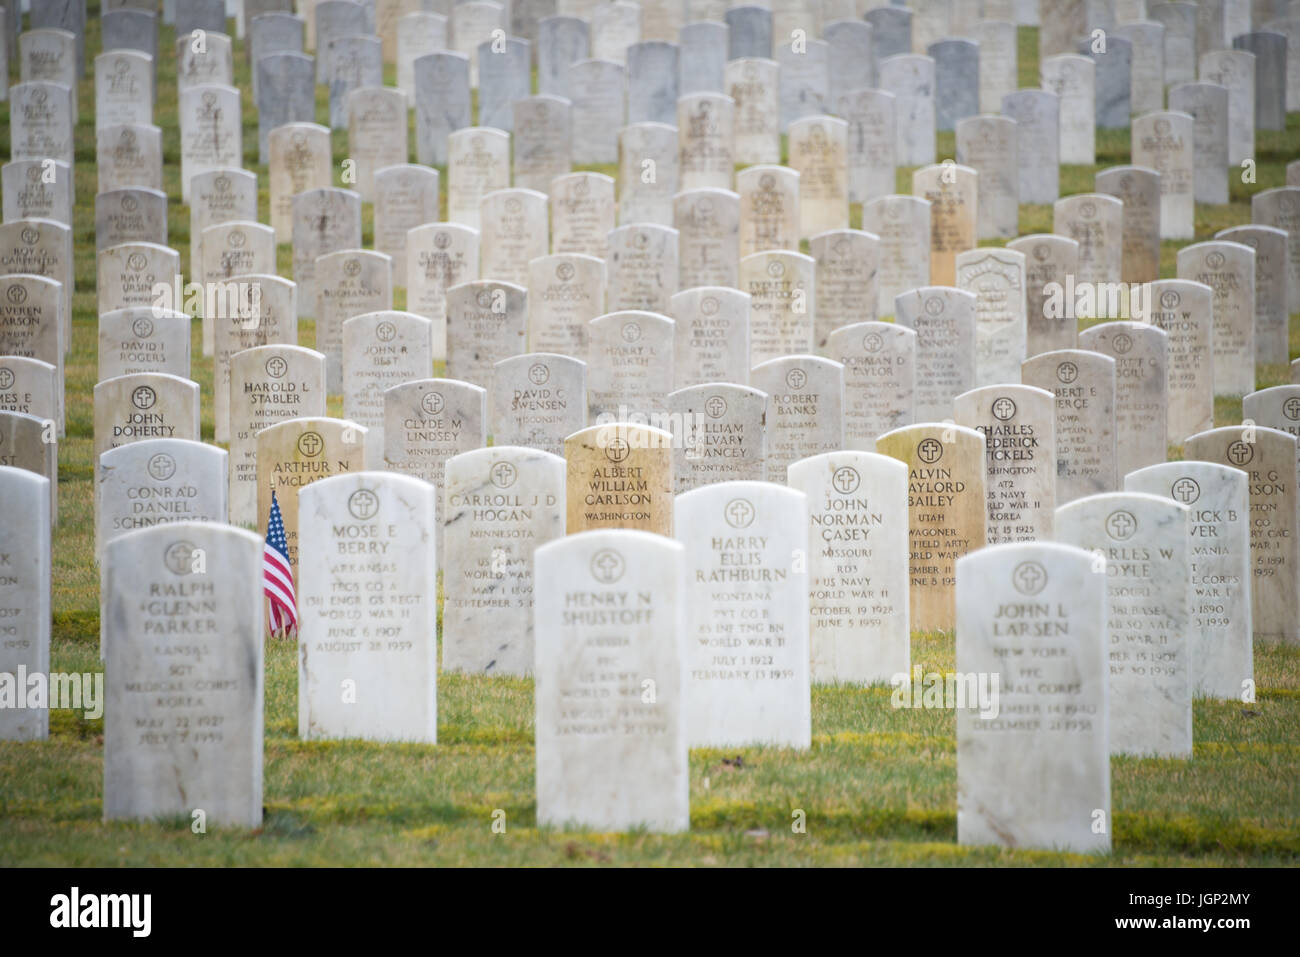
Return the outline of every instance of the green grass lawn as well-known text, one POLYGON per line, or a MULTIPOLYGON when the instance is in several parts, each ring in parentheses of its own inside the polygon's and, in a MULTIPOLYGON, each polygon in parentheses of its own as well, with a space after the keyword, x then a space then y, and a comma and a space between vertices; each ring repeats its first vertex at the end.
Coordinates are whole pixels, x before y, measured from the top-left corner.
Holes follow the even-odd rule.
MULTIPOLYGON (((53 711, 48 742, 0 744, 0 865, 346 865, 829 864, 1276 865, 1296 862, 1300 846, 1300 648, 1256 648, 1256 703, 1196 701, 1193 760, 1112 758, 1113 853, 1105 857, 956 847, 955 715, 948 711, 894 710, 888 688, 821 687, 813 689, 813 747, 808 753, 764 748, 691 752, 692 829, 682 836, 573 834, 539 831, 535 825, 532 682, 447 675, 439 677, 439 745, 377 745, 354 742, 304 743, 297 737, 295 649, 277 641, 266 652, 264 826, 259 830, 191 833, 188 820, 155 824, 102 824, 102 724, 69 711, 53 711), (802 834, 791 828, 798 810, 807 818, 802 834)), ((52 668, 59 671, 98 671, 98 578, 92 555, 92 389, 96 378, 95 339, 93 70, 78 92, 75 335, 67 373, 67 439, 60 445, 60 527, 55 531, 52 668)), ((1197 239, 1250 220, 1249 195, 1284 183, 1284 163, 1300 155, 1300 115, 1291 115, 1286 132, 1257 134, 1258 183, 1232 182, 1230 205, 1196 208, 1197 239)), ((163 121, 166 188, 171 196, 170 243, 188 264, 188 209, 180 203, 178 130, 163 121)), ((1128 131, 1098 131, 1096 167, 1062 167, 1062 194, 1092 191, 1096 169, 1128 162, 1128 131)), ((269 220, 265 168, 257 165, 257 126, 242 45, 234 52, 238 84, 244 89, 244 162, 262 178, 261 219, 269 220)), ((929 671, 954 668, 952 634, 914 634, 912 660, 929 671)), ((176 101, 172 30, 163 29, 155 119, 174 117, 176 101)), ((204 438, 212 438, 212 361, 202 358, 199 322, 193 324, 194 378, 202 385, 204 438)), ((1020 30, 1021 87, 1037 86, 1037 31, 1020 30)), ((1021 233, 1051 231, 1050 206, 1022 206, 1021 233)), ((1215 424, 1240 422, 1240 400, 1219 399, 1215 424)), ((87 51, 100 50, 97 4, 92 1, 87 51)), ((1177 243, 1164 243, 1160 275, 1173 276, 1177 243)), ((0 155, 8 156, 8 104, 0 104, 0 155)), ((1260 387, 1287 381, 1285 369, 1261 369, 1260 387)), ((952 133, 939 134, 939 159, 955 157, 952 133)), ((335 161, 347 156, 346 132, 334 133, 335 161)), ((1300 355, 1300 326, 1292 316, 1291 356, 1300 355)), ((911 169, 898 170, 898 191, 910 194, 911 169)), ((291 274, 289 246, 279 250, 281 274, 291 274)), ((299 341, 312 346, 315 330, 304 322, 299 341)), ((372 245, 370 205, 366 205, 365 242, 372 245)), ((328 107, 318 95, 318 118, 324 123, 328 107)))

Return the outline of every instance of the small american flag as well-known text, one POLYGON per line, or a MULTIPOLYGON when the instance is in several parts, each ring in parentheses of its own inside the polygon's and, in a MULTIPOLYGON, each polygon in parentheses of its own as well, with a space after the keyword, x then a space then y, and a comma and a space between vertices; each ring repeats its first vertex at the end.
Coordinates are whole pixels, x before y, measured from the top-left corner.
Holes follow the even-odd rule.
POLYGON ((272 636, 286 634, 291 629, 296 629, 297 622, 296 599, 292 570, 287 550, 287 542, 277 497, 273 491, 264 550, 264 593, 269 602, 269 625, 272 636))

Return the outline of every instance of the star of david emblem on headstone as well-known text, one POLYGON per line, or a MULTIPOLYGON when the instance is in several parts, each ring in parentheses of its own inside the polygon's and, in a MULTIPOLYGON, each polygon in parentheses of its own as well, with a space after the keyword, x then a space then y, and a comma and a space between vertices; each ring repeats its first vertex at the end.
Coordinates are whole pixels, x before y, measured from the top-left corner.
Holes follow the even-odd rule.
POLYGON ((713 395, 706 400, 705 407, 706 413, 712 418, 720 418, 727 410, 727 404, 725 399, 719 395, 713 395))
POLYGON ((442 411, 445 405, 444 399, 441 393, 434 391, 423 394, 421 401, 421 407, 427 413, 431 415, 437 415, 442 411))
POLYGON ((625 570, 625 561, 619 552, 613 549, 602 549, 594 554, 590 562, 590 567, 593 577, 602 584, 613 584, 621 578, 625 570))
POLYGON ((1238 440, 1230 444, 1227 450, 1227 458, 1235 465, 1240 466, 1248 463, 1252 460, 1254 452, 1251 444, 1238 440))
POLYGON ((531 365, 528 371, 528 377, 531 382, 536 385, 541 385, 549 380, 550 374, 548 367, 542 363, 538 362, 531 365))
POLYGON ((517 477, 517 468, 509 462, 499 462, 491 469, 490 476, 492 484, 501 489, 508 488, 513 485, 517 477))
POLYGON ((1034 561, 1025 561, 1016 566, 1012 574, 1012 582, 1017 591, 1028 596, 1033 596, 1041 592, 1048 582, 1048 573, 1041 563, 1034 561))
POLYGON ((1283 403, 1282 410, 1285 417, 1291 420, 1295 420, 1300 419, 1300 397, 1290 397, 1283 403))
POLYGON ((1191 504, 1199 498, 1201 490, 1198 483, 1190 477, 1181 477, 1172 484, 1171 491, 1172 498, 1183 504, 1191 504))
POLYGON ((379 498, 373 490, 363 488, 352 493, 348 500, 348 508, 350 513, 359 520, 368 520, 376 514, 379 508, 379 498))
POLYGON ((297 447, 300 453, 307 457, 314 457, 320 454, 323 449, 324 443, 322 437, 316 432, 310 431, 302 434, 297 441, 297 447))
POLYGON ((807 382, 807 375, 804 370, 796 368, 789 371, 785 378, 787 384, 791 389, 798 390, 803 388, 807 382))
POLYGON ((937 440, 933 438, 928 438, 921 441, 917 447, 917 455, 920 460, 926 464, 932 464, 940 459, 943 453, 943 448, 941 443, 937 440))
POLYGON ((840 494, 850 494, 858 488, 860 483, 860 475, 857 470, 849 466, 843 466, 834 471, 831 482, 833 488, 840 494))
POLYGON ((1017 408, 1015 402, 1008 397, 1003 396, 996 399, 993 403, 991 408, 994 416, 1001 421, 1006 421, 1010 419, 1015 415, 1017 408))
POLYGON ((1136 520, 1130 512, 1123 510, 1117 510, 1109 515, 1105 522, 1105 528, 1109 536, 1118 541, 1128 540, 1136 531, 1137 527, 1136 520))
POLYGON ((1064 384, 1069 384, 1074 382, 1078 376, 1078 367, 1073 361, 1066 361, 1059 364, 1057 368, 1057 374, 1058 380, 1064 384))
POLYGON ((149 475, 156 481, 164 481, 172 476, 176 470, 175 460, 169 455, 160 452, 149 459, 146 466, 149 475))
POLYGON ((756 514, 755 508, 748 500, 740 498, 729 501, 724 509, 724 518, 731 527, 739 529, 748 527, 753 521, 756 514))

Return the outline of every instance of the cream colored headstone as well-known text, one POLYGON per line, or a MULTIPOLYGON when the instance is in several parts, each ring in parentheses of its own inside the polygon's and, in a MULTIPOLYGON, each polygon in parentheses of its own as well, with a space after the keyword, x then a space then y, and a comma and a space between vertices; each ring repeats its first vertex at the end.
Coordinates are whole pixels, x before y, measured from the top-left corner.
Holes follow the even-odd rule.
POLYGON ((1295 586, 1300 570, 1300 539, 1297 535, 1297 499, 1295 466, 1297 446, 1293 435, 1266 427, 1245 428, 1234 426, 1209 430, 1188 438, 1184 444, 1184 458, 1217 463, 1245 471, 1249 477, 1252 614, 1255 641, 1279 641, 1292 645, 1300 643, 1300 590, 1295 586))
POLYGON ((985 451, 982 433, 959 426, 940 423, 924 423, 888 432, 877 440, 877 452, 901 460, 908 468, 909 565, 910 627, 918 631, 944 631, 953 629, 956 622, 955 602, 956 560, 986 545, 985 451))
POLYGON ((978 175, 974 169, 947 162, 916 170, 913 174, 913 194, 931 203, 930 255, 930 283, 934 285, 954 285, 956 281, 956 259, 959 254, 977 246, 977 191, 978 175))
POLYGON ((566 533, 571 534, 598 529, 639 529, 665 535, 672 535, 672 505, 673 487, 671 434, 658 428, 618 422, 606 425, 594 425, 568 436, 564 444, 566 467, 566 533))
POLYGON ((365 455, 365 427, 339 418, 301 417, 277 422, 256 433, 257 491, 257 520, 260 537, 265 540, 273 492, 280 508, 290 560, 296 566, 298 561, 299 489, 316 481, 347 472, 365 471, 368 464, 365 455))

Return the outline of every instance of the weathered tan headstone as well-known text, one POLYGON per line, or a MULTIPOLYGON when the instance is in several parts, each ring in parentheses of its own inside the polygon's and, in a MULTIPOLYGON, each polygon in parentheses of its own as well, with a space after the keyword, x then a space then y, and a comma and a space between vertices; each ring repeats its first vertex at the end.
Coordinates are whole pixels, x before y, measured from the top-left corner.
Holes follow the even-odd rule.
POLYGON ((331 167, 330 134, 328 128, 314 123, 290 123, 270 131, 269 144, 268 179, 270 192, 270 224, 275 230, 278 244, 293 240, 293 197, 299 193, 332 186, 331 167))
POLYGON ((1232 427, 1215 428, 1188 438, 1184 444, 1185 459, 1212 462, 1248 472, 1250 545, 1252 569, 1251 593, 1254 636, 1256 641, 1278 641, 1292 645, 1300 643, 1300 590, 1295 586, 1300 569, 1300 539, 1297 535, 1296 455, 1297 447, 1294 436, 1268 427, 1232 427))
POLYGON ((897 429, 877 439, 877 452, 900 460, 908 467, 909 580, 910 628, 920 631, 944 631, 953 629, 956 622, 955 597, 957 559, 986 545, 985 457, 982 433, 959 426, 941 423, 924 423, 897 429))
POLYGON ((619 422, 610 424, 590 426, 567 437, 564 444, 566 467, 566 533, 570 535, 596 529, 637 529, 671 536, 673 483, 671 433, 652 427, 619 422))
POLYGON ((289 557, 295 568, 298 563, 299 537, 299 489, 316 481, 343 473, 364 471, 367 467, 365 427, 342 419, 303 416, 279 421, 257 432, 255 439, 257 471, 257 520, 260 537, 265 540, 273 493, 280 509, 289 557))
POLYGON ((959 254, 977 246, 977 172, 969 167, 946 163, 917 169, 913 174, 913 194, 931 203, 930 258, 930 283, 934 285, 954 285, 956 280, 956 259, 959 254))

